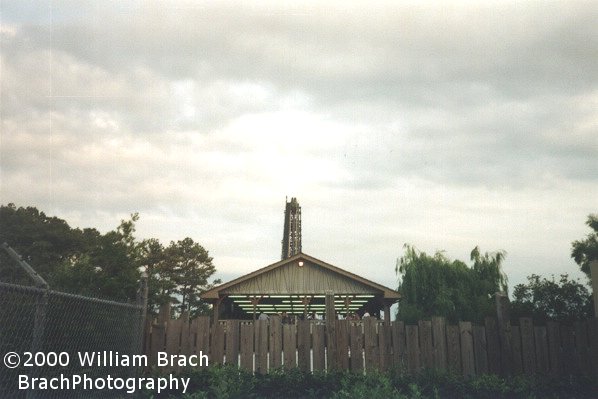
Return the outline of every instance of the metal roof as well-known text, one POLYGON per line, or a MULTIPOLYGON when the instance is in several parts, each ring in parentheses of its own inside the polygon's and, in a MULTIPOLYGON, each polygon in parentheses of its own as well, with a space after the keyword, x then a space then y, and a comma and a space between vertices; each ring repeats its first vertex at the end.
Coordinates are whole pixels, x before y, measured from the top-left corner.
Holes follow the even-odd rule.
POLYGON ((397 291, 373 282, 357 275, 302 253, 296 255, 265 267, 204 292, 201 296, 205 300, 216 299, 222 296, 242 294, 249 295, 298 295, 311 295, 328 293, 352 295, 363 294, 372 294, 385 299, 399 299, 400 295, 397 291))

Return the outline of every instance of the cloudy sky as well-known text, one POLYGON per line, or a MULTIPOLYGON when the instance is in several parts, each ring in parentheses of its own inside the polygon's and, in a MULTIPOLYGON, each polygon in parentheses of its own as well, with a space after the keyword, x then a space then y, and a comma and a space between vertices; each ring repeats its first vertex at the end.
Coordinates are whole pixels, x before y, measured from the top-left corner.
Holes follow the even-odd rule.
POLYGON ((304 252, 388 286, 396 286, 395 263, 407 242, 426 252, 444 249, 449 257, 467 260, 474 245, 485 251, 506 250, 505 269, 513 286, 531 273, 581 276, 570 256, 571 242, 588 234, 587 215, 598 211, 598 5, 595 1, 513 2, 334 2, 90 1, 1 1, 0 202, 34 207, 67 220, 73 226, 111 230, 132 212, 139 212, 138 237, 157 237, 165 243, 189 236, 209 250, 224 281, 279 260, 285 196, 297 196, 302 207, 304 252))

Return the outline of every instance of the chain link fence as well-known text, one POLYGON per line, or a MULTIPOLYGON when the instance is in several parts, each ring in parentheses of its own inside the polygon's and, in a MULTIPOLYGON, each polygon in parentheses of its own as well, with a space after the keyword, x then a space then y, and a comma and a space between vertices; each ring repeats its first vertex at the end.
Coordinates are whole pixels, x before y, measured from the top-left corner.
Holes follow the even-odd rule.
POLYGON ((88 377, 92 379, 111 377, 124 379, 134 377, 140 370, 139 366, 122 360, 142 353, 144 307, 141 302, 130 304, 92 298, 55 291, 48 289, 0 282, 0 354, 4 362, 0 366, 0 398, 104 398, 125 397, 124 391, 104 390, 93 386, 89 389, 84 389, 82 384, 72 390, 73 376, 88 377), (54 379, 62 384, 61 389, 19 389, 21 376, 26 376, 29 384, 33 378, 54 379), (20 357, 18 366, 11 368, 17 361, 13 353, 20 357), (65 379, 72 383, 66 384, 65 379))

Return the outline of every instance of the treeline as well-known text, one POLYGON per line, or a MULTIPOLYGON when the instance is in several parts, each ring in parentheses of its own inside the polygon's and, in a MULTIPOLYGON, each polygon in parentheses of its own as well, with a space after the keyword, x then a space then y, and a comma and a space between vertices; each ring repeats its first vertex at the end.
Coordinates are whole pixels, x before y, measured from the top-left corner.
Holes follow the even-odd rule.
MULTIPOLYGON (((132 214, 129 220, 123 220, 115 229, 103 234, 94 228, 71 228, 66 221, 57 217, 49 216, 34 207, 18 207, 13 204, 0 206, 0 243, 6 242, 22 256, 49 284, 52 289, 90 296, 121 301, 134 301, 142 271, 148 274, 150 312, 155 312, 160 305, 168 302, 177 304, 178 311, 188 310, 193 314, 202 314, 208 312, 208 306, 200 301, 199 294, 219 281, 208 282, 216 271, 208 251, 188 237, 178 241, 172 241, 166 247, 156 238, 138 240, 135 236, 135 224, 139 218, 139 214, 132 214)), ((0 251, 0 281, 22 284, 31 284, 27 277, 4 252, 0 251)))
MULTIPOLYGON (((494 292, 508 292, 508 280, 501 268, 507 252, 502 251, 482 254, 477 246, 473 249, 470 256, 471 266, 460 260, 451 260, 444 253, 439 251, 430 255, 406 244, 404 248, 404 255, 397 261, 396 270, 399 277, 399 289, 402 295, 397 317, 409 323, 434 316, 444 316, 453 323, 462 320, 481 322, 487 316, 495 316, 494 292)), ((572 279, 565 273, 556 278, 552 276, 548 278, 533 274, 527 277, 528 283, 514 286, 511 298, 511 319, 516 323, 519 317, 532 317, 536 323, 543 323, 548 320, 564 322, 589 318, 595 314, 588 285, 572 279)), ((571 255, 584 273, 590 278, 589 262, 598 259, 598 215, 590 215, 586 223, 592 230, 584 239, 573 241, 571 255)))

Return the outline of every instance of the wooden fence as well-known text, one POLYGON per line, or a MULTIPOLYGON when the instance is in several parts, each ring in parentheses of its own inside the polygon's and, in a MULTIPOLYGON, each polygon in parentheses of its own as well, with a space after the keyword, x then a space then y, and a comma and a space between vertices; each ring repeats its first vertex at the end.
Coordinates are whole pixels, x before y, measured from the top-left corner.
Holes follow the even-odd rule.
POLYGON ((332 323, 320 321, 299 321, 295 324, 282 324, 278 316, 266 321, 225 320, 212 324, 209 317, 170 319, 161 314, 158 319, 148 324, 145 346, 150 365, 157 365, 158 352, 166 352, 170 355, 208 355, 209 364, 233 364, 253 372, 266 373, 269 369, 297 367, 306 371, 339 369, 360 372, 392 369, 401 372, 416 373, 425 368, 449 370, 468 376, 483 374, 511 375, 516 374, 542 374, 556 376, 573 374, 598 375, 598 319, 592 319, 569 326, 551 322, 544 326, 534 326, 531 318, 520 318, 518 326, 507 324, 500 326, 495 318, 485 318, 485 325, 475 325, 470 322, 460 322, 456 325, 447 325, 444 318, 437 317, 421 321, 416 325, 405 325, 401 320, 386 324, 371 318, 360 321, 336 320, 332 323))

